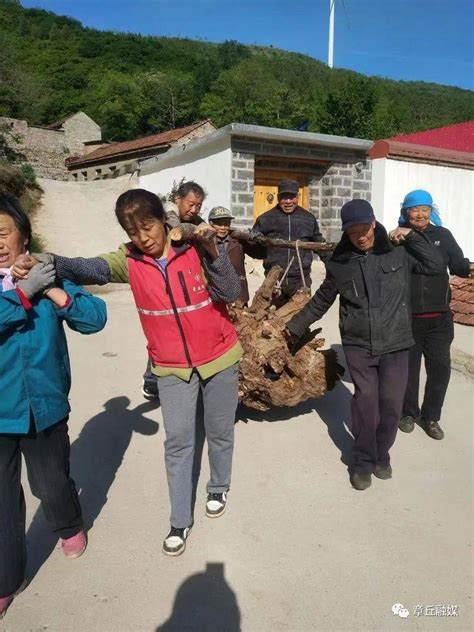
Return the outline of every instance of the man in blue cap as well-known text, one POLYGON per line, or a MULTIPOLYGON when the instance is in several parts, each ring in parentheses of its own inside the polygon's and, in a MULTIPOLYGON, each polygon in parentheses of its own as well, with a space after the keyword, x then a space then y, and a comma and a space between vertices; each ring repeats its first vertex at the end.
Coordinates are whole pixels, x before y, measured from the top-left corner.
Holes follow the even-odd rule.
POLYGON ((353 444, 353 463, 350 469, 350 481, 356 490, 365 490, 371 485, 373 473, 378 479, 389 479, 392 475, 389 452, 395 440, 408 376, 408 349, 413 345, 409 301, 410 273, 415 270, 428 274, 438 274, 442 268, 442 263, 434 248, 426 237, 408 228, 397 228, 392 234, 394 240, 401 241, 406 247, 393 247, 384 227, 376 221, 372 207, 366 200, 354 199, 344 205, 341 210, 343 236, 326 265, 326 278, 309 303, 286 324, 292 339, 301 337, 310 325, 324 315, 339 295, 340 299, 339 322, 342 343, 355 390, 351 405, 353 444))
POLYGON ((406 433, 412 432, 417 421, 430 437, 437 440, 443 439, 444 433, 439 423, 451 372, 450 348, 454 335, 454 327, 450 304, 449 273, 461 277, 468 277, 471 272, 471 265, 449 230, 441 226, 441 220, 435 207, 430 193, 424 190, 414 190, 406 195, 403 201, 399 225, 412 228, 423 233, 436 248, 443 260, 443 269, 438 275, 430 276, 414 271, 411 278, 412 333, 416 344, 410 348, 408 381, 404 400, 402 417, 399 424, 399 429, 406 433), (419 382, 422 355, 424 357, 427 378, 421 411, 419 405, 419 382))

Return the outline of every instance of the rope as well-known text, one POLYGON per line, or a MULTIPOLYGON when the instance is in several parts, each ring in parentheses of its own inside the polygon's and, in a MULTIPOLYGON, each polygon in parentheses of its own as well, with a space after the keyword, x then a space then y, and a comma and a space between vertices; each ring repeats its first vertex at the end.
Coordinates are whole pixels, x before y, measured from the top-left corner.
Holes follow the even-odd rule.
POLYGON ((298 244, 300 240, 297 239, 295 243, 296 253, 298 258, 298 262, 300 271, 301 277, 303 283, 303 287, 306 289, 307 287, 304 275, 303 270, 300 252, 299 249, 298 244))
POLYGON ((285 279, 294 260, 294 255, 289 262, 286 269, 283 274, 280 280, 276 283, 275 288, 275 293, 279 292, 280 294, 281 292, 281 288, 282 284, 285 279))

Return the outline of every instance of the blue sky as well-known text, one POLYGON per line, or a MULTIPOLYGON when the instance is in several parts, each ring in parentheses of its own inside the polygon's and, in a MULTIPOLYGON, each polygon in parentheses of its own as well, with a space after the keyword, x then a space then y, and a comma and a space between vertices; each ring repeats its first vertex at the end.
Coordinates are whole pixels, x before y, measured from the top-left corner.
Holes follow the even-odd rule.
MULTIPOLYGON (((365 74, 407 80, 421 80, 474 89, 474 2, 470 0, 343 0, 336 1, 335 66, 349 68, 365 74)), ((23 6, 42 8, 78 19, 87 26, 104 30, 136 32, 149 35, 161 35, 200 38, 215 42, 233 39, 243 43, 267 45, 306 54, 326 62, 329 0, 22 0, 23 6)))

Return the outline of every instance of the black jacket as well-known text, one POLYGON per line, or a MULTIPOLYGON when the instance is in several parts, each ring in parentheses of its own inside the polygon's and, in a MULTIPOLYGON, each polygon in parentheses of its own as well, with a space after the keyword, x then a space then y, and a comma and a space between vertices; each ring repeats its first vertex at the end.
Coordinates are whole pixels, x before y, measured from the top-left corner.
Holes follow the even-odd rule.
POLYGON ((342 344, 362 347, 377 355, 405 349, 413 344, 411 329, 411 316, 409 300, 410 275, 414 271, 430 274, 440 274, 443 264, 436 250, 423 234, 413 231, 404 241, 405 246, 394 247, 389 240, 385 228, 377 222, 374 246, 370 252, 363 253, 354 248, 345 233, 327 264, 326 278, 307 306, 290 320, 286 327, 300 337, 311 324, 322 317, 340 294, 339 324, 342 344))
MULTIPOLYGON (((278 205, 259 216, 251 231, 271 238, 279 238, 287 240, 296 240, 316 242, 324 242, 316 218, 308 211, 299 206, 290 214, 283 212, 278 205)), ((286 277, 289 283, 292 279, 300 279, 301 275, 296 250, 276 247, 268 247, 259 257, 255 252, 252 256, 264 259, 263 265, 266 272, 276 265, 281 266, 285 271, 293 255, 294 260, 286 277)), ((313 256, 312 251, 300 251, 303 271, 305 277, 310 275, 313 256)))
POLYGON ((449 305, 451 299, 447 269, 449 269, 450 274, 465 277, 469 277, 470 267, 469 260, 464 255, 452 234, 448 229, 430 224, 423 232, 437 250, 442 258, 444 270, 439 274, 430 276, 417 272, 413 273, 411 279, 411 305, 413 314, 436 312, 444 312, 450 309, 449 305))

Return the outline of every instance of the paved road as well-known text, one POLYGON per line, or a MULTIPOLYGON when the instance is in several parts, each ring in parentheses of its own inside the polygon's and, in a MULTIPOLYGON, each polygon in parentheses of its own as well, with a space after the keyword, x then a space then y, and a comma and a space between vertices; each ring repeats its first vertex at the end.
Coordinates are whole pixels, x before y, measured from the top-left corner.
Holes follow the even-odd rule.
MULTIPOLYGON (((379 630, 470 630, 472 618, 472 383, 459 374, 453 375, 445 409, 446 440, 436 443, 418 429, 411 435, 399 436, 393 451, 394 479, 375 482, 367 492, 352 491, 343 461, 350 447, 349 420, 350 381, 344 381, 322 400, 291 410, 250 418, 237 424, 233 483, 226 516, 214 521, 204 517, 205 485, 209 469, 204 461, 198 492, 195 523, 185 555, 176 559, 163 557, 160 548, 168 526, 169 510, 163 456, 163 428, 160 410, 142 400, 139 381, 145 362, 144 342, 128 290, 106 294, 110 321, 104 333, 89 337, 69 335, 74 377, 71 420, 72 466, 86 515, 92 523, 88 552, 78 561, 65 561, 51 539, 35 500, 27 493, 31 584, 17 599, 0 627, 1 631, 45 630, 49 632, 145 630, 280 632, 379 630), (426 606, 457 606, 458 617, 432 616, 426 606), (391 612, 392 604, 401 603, 411 612, 405 621, 391 612), (413 614, 416 605, 425 607, 421 616, 413 614)), ((338 343, 335 309, 322 322, 329 343, 338 343)))

